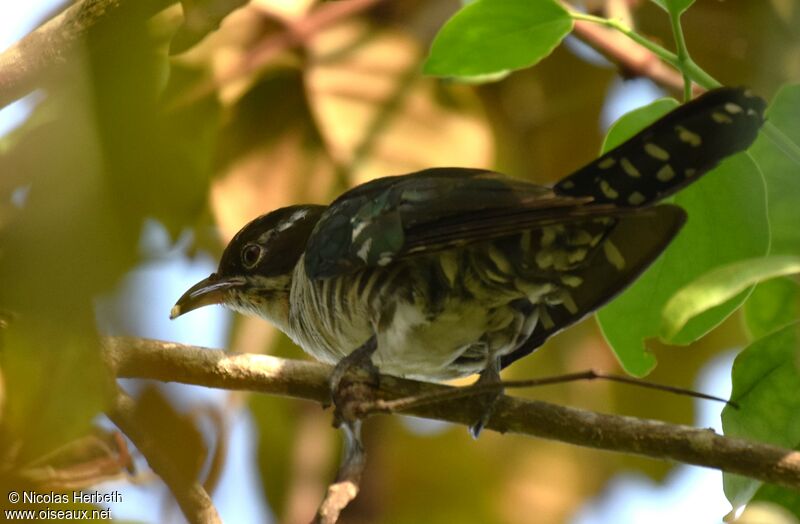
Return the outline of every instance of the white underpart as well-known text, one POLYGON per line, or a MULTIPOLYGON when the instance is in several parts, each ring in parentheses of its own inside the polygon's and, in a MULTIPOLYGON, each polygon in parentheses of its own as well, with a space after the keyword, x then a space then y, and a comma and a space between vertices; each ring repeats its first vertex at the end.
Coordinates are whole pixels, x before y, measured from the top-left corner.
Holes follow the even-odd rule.
POLYGON ((419 306, 408 302, 399 302, 388 328, 379 334, 377 351, 375 355, 376 365, 387 373, 396 375, 421 379, 437 378, 445 368, 457 355, 456 348, 476 338, 476 334, 469 334, 463 341, 461 334, 452 328, 459 323, 459 319, 449 315, 439 316, 433 323, 427 319, 419 306))
POLYGON ((406 302, 400 302, 397 306, 392 322, 384 334, 384 338, 388 342, 387 346, 390 348, 405 348, 412 331, 421 326, 428 323, 423 313, 416 305, 406 302))

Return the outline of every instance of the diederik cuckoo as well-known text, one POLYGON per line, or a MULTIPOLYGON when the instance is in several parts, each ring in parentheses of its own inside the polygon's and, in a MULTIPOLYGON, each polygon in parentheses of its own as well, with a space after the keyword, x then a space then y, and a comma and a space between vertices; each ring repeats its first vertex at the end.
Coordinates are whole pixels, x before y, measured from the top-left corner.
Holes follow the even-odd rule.
POLYGON ((763 122, 764 101, 743 88, 719 88, 681 106, 614 149, 548 188, 483 169, 433 168, 410 174, 376 179, 345 192, 328 206, 296 205, 276 210, 253 220, 237 233, 224 251, 217 271, 188 290, 172 309, 172 318, 202 306, 216 304, 270 320, 315 359, 335 365, 357 348, 367 348, 374 364, 386 374, 438 381, 477 373, 496 381, 499 370, 541 346, 548 337, 583 318, 622 291, 656 259, 683 226, 687 216, 679 206, 658 203, 752 143, 763 122))

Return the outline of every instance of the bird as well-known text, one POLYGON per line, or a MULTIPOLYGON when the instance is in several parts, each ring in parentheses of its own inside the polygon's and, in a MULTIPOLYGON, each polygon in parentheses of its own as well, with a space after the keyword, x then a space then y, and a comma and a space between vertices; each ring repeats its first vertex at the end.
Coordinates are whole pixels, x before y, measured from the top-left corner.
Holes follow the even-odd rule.
MULTIPOLYGON (((543 345, 547 339, 598 309, 630 285, 666 249, 688 218, 682 207, 661 201, 707 173, 726 158, 750 147, 764 121, 765 101, 744 87, 722 87, 707 92, 673 110, 623 143, 548 188, 482 168, 438 167, 407 174, 374 179, 344 192, 328 206, 308 204, 285 207, 255 218, 238 232, 224 250, 216 271, 187 290, 171 310, 171 319, 206 305, 216 304, 272 322, 308 354, 340 371, 353 362, 364 360, 384 374, 436 382, 477 374, 482 382, 499 382, 499 371, 543 345)), ((476 434, 486 422, 486 416, 472 427, 476 434)))

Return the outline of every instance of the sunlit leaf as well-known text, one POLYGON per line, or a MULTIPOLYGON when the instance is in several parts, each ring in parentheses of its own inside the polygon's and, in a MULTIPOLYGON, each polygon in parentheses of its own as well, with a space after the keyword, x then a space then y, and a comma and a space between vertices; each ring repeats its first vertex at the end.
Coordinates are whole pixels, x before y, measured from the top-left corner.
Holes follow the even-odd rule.
POLYGON ((323 148, 322 141, 312 119, 304 93, 302 79, 298 72, 289 70, 277 70, 267 74, 231 108, 230 117, 222 129, 218 161, 219 176, 215 179, 211 189, 211 207, 224 239, 229 239, 247 222, 259 215, 281 207, 301 202, 328 201, 333 180, 333 167, 323 148), (281 103, 275 104, 277 98, 281 103))
POLYGON ((478 0, 464 7, 443 26, 432 44, 430 53, 424 65, 424 73, 440 76, 469 76, 489 74, 532 66, 550 53, 572 29, 572 20, 567 11, 555 0, 478 0))
POLYGON ((800 257, 792 256, 773 256, 763 258, 743 260, 729 265, 718 267, 695 280, 672 296, 664 308, 662 316, 661 337, 670 340, 683 328, 690 319, 734 297, 752 285, 772 278, 800 273, 800 257))
POLYGON ((419 46, 405 34, 389 31, 375 33, 362 24, 346 24, 320 35, 312 47, 317 64, 306 75, 306 86, 313 115, 327 147, 339 167, 340 184, 354 185, 377 177, 410 172, 434 166, 491 167, 494 150, 493 138, 473 92, 462 85, 444 85, 418 74, 419 46), (333 54, 333 58, 325 60, 324 52, 331 53, 332 49, 352 49, 347 53, 333 54), (371 82, 363 82, 364 70, 373 71, 371 82))
MULTIPOLYGON (((751 344, 735 360, 732 373, 733 389, 730 399, 739 405, 738 409, 726 405, 722 415, 723 428, 726 435, 748 438, 788 448, 796 448, 800 443, 800 419, 796 416, 800 408, 800 374, 797 351, 800 346, 800 323, 795 322, 751 344)), ((761 486, 761 482, 736 475, 724 474, 724 486, 726 495, 734 506, 745 504, 761 486)))
MULTIPOLYGON (((686 225, 663 255, 626 291, 597 314, 604 334, 625 369, 635 375, 645 375, 656 363, 653 355, 646 350, 644 340, 659 336, 662 308, 676 291, 713 268, 736 261, 764 255, 767 249, 769 236, 766 216, 764 186, 756 165, 745 155, 740 154, 727 160, 701 180, 678 193, 673 200, 687 211, 689 217, 686 225)), ((675 101, 659 101, 624 116, 610 131, 605 145, 606 149, 620 143, 676 105, 675 101)), ((741 304, 746 296, 740 295, 722 305, 693 318, 670 342, 682 344, 695 340, 717 325, 741 304)))

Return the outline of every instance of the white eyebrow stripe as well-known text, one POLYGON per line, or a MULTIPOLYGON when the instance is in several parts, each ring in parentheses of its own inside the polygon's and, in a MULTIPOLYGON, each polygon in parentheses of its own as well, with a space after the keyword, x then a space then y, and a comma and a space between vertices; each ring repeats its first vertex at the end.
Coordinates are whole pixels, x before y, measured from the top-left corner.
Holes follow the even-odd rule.
POLYGON ((257 243, 262 245, 266 244, 269 239, 271 238, 274 233, 274 229, 271 229, 261 234, 258 238, 257 243))
POLYGON ((276 232, 282 232, 292 227, 297 222, 305 217, 308 213, 308 209, 299 209, 293 213, 287 218, 283 220, 276 226, 264 232, 258 237, 257 242, 262 245, 266 244, 276 232))
POLYGON ((301 209, 296 211, 287 219, 283 221, 277 226, 276 231, 283 231, 291 227, 298 221, 305 217, 308 213, 308 209, 301 209))

